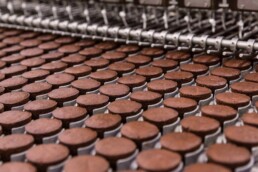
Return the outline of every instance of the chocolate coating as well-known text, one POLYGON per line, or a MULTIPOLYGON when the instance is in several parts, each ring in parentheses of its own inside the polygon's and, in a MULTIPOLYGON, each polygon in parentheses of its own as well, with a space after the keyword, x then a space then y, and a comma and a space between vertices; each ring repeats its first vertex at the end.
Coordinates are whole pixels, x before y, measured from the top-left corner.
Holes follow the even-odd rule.
POLYGON ((144 85, 146 82, 146 78, 142 76, 138 75, 128 75, 130 76, 126 76, 119 78, 117 82, 121 84, 122 84, 126 85, 132 89, 135 87, 138 87, 144 85))
POLYGON ((137 102, 142 104, 144 108, 147 108, 148 105, 150 105, 158 103, 162 100, 162 96, 161 94, 149 91, 135 91, 137 92, 133 92, 130 96, 130 99, 137 102))
POLYGON ((237 111, 233 108, 229 106, 219 105, 206 105, 208 106, 203 106, 201 109, 202 115, 205 116, 216 119, 222 123, 228 120, 230 120, 236 117, 237 115, 237 111))
POLYGON ((209 146, 206 152, 207 158, 208 156, 208 161, 231 168, 236 168, 245 165, 249 162, 250 158, 250 153, 247 149, 230 144, 214 144, 210 146, 209 146))
POLYGON ((229 126, 231 127, 227 127, 224 131, 225 136, 228 141, 238 145, 241 146, 248 147, 246 148, 251 148, 258 145, 258 129, 254 127, 248 126, 229 126))
POLYGON ((108 67, 109 63, 109 60, 101 58, 96 58, 98 59, 92 58, 94 59, 91 59, 87 61, 85 61, 85 65, 86 65, 92 68, 94 72, 95 71, 99 69, 102 69, 108 67))
POLYGON ((76 99, 76 103, 77 102, 79 106, 84 107, 88 110, 87 111, 92 113, 93 110, 97 108, 100 108, 108 104, 109 100, 109 98, 108 97, 104 95, 94 94, 87 94, 85 95, 80 96, 76 99))
POLYGON ((76 78, 72 75, 64 73, 59 73, 61 74, 54 74, 47 77, 46 80, 49 84, 54 85, 52 86, 56 88, 58 87, 67 85, 71 83, 71 82, 76 78))
POLYGON ((110 113, 111 113, 120 115, 125 122, 126 117, 131 116, 138 114, 141 110, 142 109, 142 105, 141 104, 134 101, 126 100, 117 100, 113 102, 108 106, 108 109, 110 113))
POLYGON ((140 68, 136 70, 136 74, 146 77, 147 80, 149 80, 153 78, 156 78, 162 75, 163 73, 162 69, 157 67, 142 67, 144 68, 140 68))
POLYGON ((102 83, 112 81, 117 78, 117 74, 118 76, 117 72, 110 70, 105 70, 101 71, 98 71, 90 74, 90 78, 94 79, 102 83))
POLYGON ((101 49, 92 47, 90 48, 86 48, 80 51, 79 54, 87 57, 88 58, 96 57, 101 55, 103 51, 101 49))
POLYGON ((194 163, 196 164, 192 164, 186 167, 185 166, 184 172, 201 172, 199 171, 204 172, 230 172, 230 170, 220 165, 209 163, 194 163))
POLYGON ((73 152, 74 148, 76 151, 76 149, 87 146, 95 142, 97 138, 97 133, 94 131, 90 129, 86 128, 74 128, 66 130, 65 131, 60 134, 59 133, 58 139, 60 142, 62 144, 66 146, 70 149, 71 152, 73 152))
POLYGON ((159 133, 159 132, 158 128, 154 125, 150 123, 142 121, 135 121, 124 124, 125 125, 121 128, 121 132, 122 136, 127 138, 136 142, 137 145, 141 147, 141 143, 142 143, 145 141, 151 140, 155 138, 159 133))
POLYGON ((73 88, 61 88, 53 90, 49 93, 48 92, 48 97, 53 100, 57 101, 61 107, 61 103, 68 101, 70 101, 74 100, 78 97, 79 93, 79 91, 77 89, 73 88))
POLYGON ((166 172, 174 170, 177 166, 178 167, 181 162, 181 158, 179 154, 165 150, 153 149, 149 149, 151 150, 147 150, 143 151, 137 156, 136 161, 140 169, 141 169, 154 172, 166 172))
POLYGON ((56 61, 60 59, 64 56, 64 54, 60 52, 51 52, 46 54, 45 54, 40 57, 48 62, 55 61, 56 61))
POLYGON ((4 104, 5 109, 7 110, 8 109, 12 109, 10 108, 18 106, 23 105, 29 101, 29 93, 23 92, 9 92, 11 93, 6 93, 0 96, 0 103, 4 104))
POLYGON ((148 90, 151 91, 156 92, 161 94, 170 93, 176 90, 177 88, 177 83, 173 81, 167 80, 154 80, 156 81, 152 81, 147 84, 148 90))
POLYGON ((41 144, 43 145, 38 145, 32 148, 26 153, 26 157, 30 163, 35 164, 38 168, 38 170, 42 169, 47 166, 55 165, 62 162, 63 161, 69 156, 69 150, 64 146, 57 144, 41 144))
POLYGON ((176 68, 177 68, 178 64, 178 62, 173 60, 161 59, 162 60, 157 60, 151 63, 152 66, 162 68, 163 72, 168 72, 166 71, 172 70, 176 68))
POLYGON ((104 85, 99 88, 99 92, 104 95, 108 96, 110 99, 111 100, 115 100, 116 98, 120 98, 125 96, 129 94, 130 90, 131 89, 127 86, 122 84, 106 84, 108 85, 104 85))
POLYGON ((185 132, 174 132, 165 135, 161 137, 160 142, 162 148, 172 151, 176 152, 184 156, 185 154, 190 153, 197 150, 201 145, 202 143, 202 139, 196 135, 191 133, 185 132))
POLYGON ((119 115, 109 114, 96 114, 87 119, 85 122, 86 127, 87 127, 95 131, 97 131, 99 136, 102 137, 104 132, 109 131, 115 129, 120 126, 121 122, 121 117, 119 115))
POLYGON ((36 95, 37 96, 49 93, 51 91, 52 87, 53 86, 45 82, 40 82, 36 83, 38 82, 34 83, 28 84, 23 87, 22 86, 22 91, 26 92, 30 94, 30 98, 32 99, 36 99, 36 95))
POLYGON ((245 80, 245 81, 258 83, 258 73, 249 73, 247 74, 246 74, 244 78, 245 80))
POLYGON ((161 129, 162 129, 163 126, 166 125, 174 123, 178 118, 178 112, 170 108, 163 107, 165 108, 152 108, 145 111, 144 111, 142 115, 145 121, 149 122, 155 125, 161 129))
POLYGON ((258 94, 258 83, 250 82, 242 81, 244 82, 237 82, 230 85, 231 90, 234 92, 248 95, 249 96, 253 96, 258 94))
POLYGON ((64 172, 100 172, 104 172, 108 171, 109 167, 109 163, 103 158, 99 156, 96 156, 85 155, 77 157, 76 157, 69 160, 65 163, 64 168, 64 172))
POLYGON ((0 148, 1 158, 5 161, 9 161, 12 154, 15 154, 23 152, 27 150, 33 146, 34 142, 34 140, 32 136, 25 134, 11 134, 13 135, 9 135, 2 137, 0 137, 0 148))
POLYGON ((125 53, 117 52, 113 51, 115 52, 107 52, 102 55, 103 58, 109 60, 111 62, 115 62, 120 61, 126 58, 126 54, 125 53))
POLYGON ((180 115, 182 116, 184 113, 189 112, 195 110, 197 106, 197 102, 195 100, 187 98, 179 97, 175 98, 171 98, 165 99, 163 103, 164 103, 164 106, 170 108, 174 109, 179 112, 180 115))
POLYGON ((75 76, 76 78, 80 77, 84 77, 90 74, 92 70, 91 67, 87 66, 74 66, 76 67, 72 67, 65 69, 65 73, 75 76))
POLYGON ((191 132, 203 138, 207 135, 215 133, 219 128, 220 126, 219 122, 211 118, 206 117, 202 116, 191 116, 187 117, 182 120, 181 121, 181 125, 183 129, 183 131, 187 132, 191 132))
POLYGON ((101 83, 95 80, 91 79, 81 79, 77 80, 71 83, 71 86, 75 88, 80 91, 80 94, 84 94, 88 92, 96 90, 100 87, 101 83))
POLYGON ((7 162, 9 163, 4 163, 4 164, 0 166, 0 171, 5 172, 37 172, 36 168, 30 164, 29 163, 17 162, 7 162))
POLYGON ((225 67, 234 68, 234 69, 243 70, 249 69, 251 66, 251 62, 247 60, 237 59, 230 59, 232 60, 225 61, 223 64, 225 67))
POLYGON ((28 80, 22 77, 12 77, 14 78, 9 78, 4 80, 0 82, 1 92, 0 90, 1 94, 4 90, 7 92, 14 90, 20 89, 22 87, 27 84, 28 80))
POLYGON ((133 55, 135 56, 130 56, 126 58, 126 61, 133 64, 138 68, 138 67, 143 66, 149 64, 152 60, 150 57, 141 55, 133 55))
POLYGON ((249 125, 251 126, 258 127, 258 114, 254 112, 252 113, 246 113, 242 116, 241 120, 243 121, 245 125, 249 125))
POLYGON ((200 55, 193 58, 193 62, 196 63, 205 65, 210 66, 218 64, 220 62, 220 58, 218 56, 210 55, 204 54, 206 55, 200 55))
POLYGON ((228 80, 229 81, 234 80, 239 78, 241 73, 240 70, 231 68, 223 67, 219 67, 217 68, 216 68, 212 70, 211 69, 211 74, 217 76, 222 77, 228 80))
POLYGON ((214 91, 218 89, 224 88, 227 84, 227 80, 221 77, 215 76, 209 75, 211 76, 202 76, 197 78, 196 81, 196 82, 198 86, 206 87, 212 90, 213 91, 214 91))
POLYGON ((170 51, 166 54, 166 58, 169 59, 174 60, 179 62, 184 61, 185 61, 191 58, 191 55, 189 53, 180 51, 170 51))
POLYGON ((140 53, 143 55, 150 56, 151 57, 155 57, 153 58, 158 57, 159 57, 163 55, 165 52, 163 49, 157 48, 144 48, 140 53))
POLYGON ((195 86, 186 86, 184 87, 183 87, 179 90, 181 98, 182 97, 191 98, 196 100, 198 101, 203 100, 208 98, 212 95, 212 91, 209 89, 205 87, 195 86))
POLYGON ((124 138, 112 137, 108 137, 97 142, 95 146, 95 148, 97 155, 100 155, 104 157, 109 161, 112 163, 120 159, 126 158, 134 153, 136 149, 136 145, 131 140, 124 138))
POLYGON ((243 94, 235 93, 226 92, 224 93, 220 93, 215 96, 216 102, 219 104, 231 106, 231 107, 236 108, 242 107, 248 105, 250 101, 250 97, 247 96, 243 94))
POLYGON ((23 77, 29 80, 29 82, 34 82, 36 81, 45 79, 50 73, 48 70, 36 69, 38 70, 34 70, 23 73, 22 76, 23 77))
POLYGON ((166 74, 165 74, 164 78, 168 80, 171 80, 176 82, 180 85, 182 84, 191 82, 194 78, 194 75, 193 74, 189 72, 177 71, 172 71, 174 72, 169 72, 166 74))
POLYGON ((1 113, 0 116, 0 124, 2 127, 3 132, 9 134, 7 133, 11 133, 11 131, 13 128, 17 128, 25 125, 31 121, 32 115, 30 112, 22 111, 13 110, 9 111, 6 111, 1 113))
POLYGON ((209 68, 207 66, 200 64, 181 64, 180 67, 181 70, 186 72, 190 72, 194 75, 196 76, 205 74, 205 72, 206 74, 209 68))
POLYGON ((29 102, 26 105, 25 103, 24 110, 25 110, 29 112, 31 112, 34 117, 34 118, 38 118, 38 116, 44 114, 52 112, 56 107, 57 106, 57 102, 56 102, 52 100, 49 100, 43 99, 41 100, 37 100, 29 102))

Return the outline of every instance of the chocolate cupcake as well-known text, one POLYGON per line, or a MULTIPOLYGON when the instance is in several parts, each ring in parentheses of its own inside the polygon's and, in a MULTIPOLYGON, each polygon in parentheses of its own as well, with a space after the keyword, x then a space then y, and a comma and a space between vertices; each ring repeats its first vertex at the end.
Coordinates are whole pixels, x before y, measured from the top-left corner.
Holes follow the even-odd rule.
POLYGON ((20 45, 26 48, 30 48, 37 47, 40 45, 42 41, 41 41, 37 39, 29 39, 25 40, 21 42, 20 41, 20 45))
POLYGON ((96 45, 96 41, 91 39, 84 39, 80 40, 74 43, 74 45, 82 47, 92 47, 95 43, 96 45))
POLYGON ((180 167, 181 162, 181 158, 179 154, 165 150, 153 149, 149 149, 151 150, 147 150, 143 151, 137 156, 136 161, 139 168, 147 171, 158 172, 167 172, 175 170, 180 167))
POLYGON ((101 49, 105 51, 108 51, 116 48, 118 45, 117 43, 109 41, 105 41, 107 42, 101 42, 95 45, 95 47, 101 49))
POLYGON ((223 66, 236 69, 243 71, 241 70, 246 70, 250 68, 251 68, 251 62, 247 60, 239 59, 232 59, 225 61, 223 64, 223 66))
POLYGON ((186 132, 174 132, 165 135, 161 137, 160 142, 162 148, 168 150, 179 153, 181 155, 185 158, 185 155, 193 152, 198 150, 201 147, 202 143, 202 139, 198 136, 194 134, 186 132))
POLYGON ((61 36, 63 37, 59 37, 54 40, 54 42, 58 43, 63 45, 68 44, 74 43, 76 40, 77 39, 69 36, 61 36))
POLYGON ((107 67, 111 70, 113 70, 117 72, 119 76, 128 75, 132 73, 135 69, 135 65, 131 63, 125 62, 116 62, 112 64, 107 67))
POLYGON ((109 60, 111 63, 121 61, 125 59, 126 58, 126 54, 125 53, 117 52, 113 51, 115 52, 110 51, 112 52, 107 52, 101 55, 102 57, 103 58, 109 60))
POLYGON ((1 50, 3 52, 8 55, 16 53, 18 53, 24 49, 25 48, 19 45, 12 45, 14 46, 7 47, 1 50))
POLYGON ((203 138, 203 139, 208 135, 214 134, 220 127, 220 125, 218 121, 211 118, 206 117, 202 116, 190 116, 188 117, 187 117, 182 120, 181 119, 181 124, 183 131, 188 132, 194 133, 195 134, 203 138))
POLYGON ((212 66, 216 65, 220 63, 220 59, 219 57, 214 55, 210 55, 204 54, 205 55, 200 55, 193 58, 193 62, 198 64, 202 64, 208 66, 212 66))
POLYGON ((8 45, 16 45, 20 43, 22 40, 23 42, 23 38, 19 37, 8 37, 6 38, 5 38, 1 41, 4 43, 8 45))
POLYGON ((8 65, 13 65, 20 62, 21 61, 25 59, 25 57, 19 54, 11 54, 13 55, 6 56, 0 59, 8 65))
POLYGON ((217 68, 216 68, 211 71, 211 75, 222 77, 228 80, 229 81, 235 80, 239 78, 241 73, 240 70, 231 68, 223 67, 219 67, 217 68))
POLYGON ((203 75, 207 73, 209 68, 207 66, 200 64, 181 64, 180 67, 181 70, 185 72, 189 72, 193 74, 196 77, 200 75, 203 75))
POLYGON ((65 72, 67 74, 73 75, 76 78, 84 78, 86 77, 91 73, 92 69, 91 67, 83 65, 84 66, 76 66, 65 69, 64 73, 65 72))
POLYGON ((212 96, 212 91, 209 89, 205 87, 195 86, 187 86, 183 87, 179 90, 181 98, 182 97, 184 97, 194 99, 197 101, 206 100, 212 96))
POLYGON ((1 74, 2 72, 6 77, 7 78, 20 75, 25 72, 27 71, 27 67, 22 65, 14 65, 16 66, 7 67, 1 70, 1 74))
POLYGON ((241 119, 245 125, 253 126, 254 127, 258 127, 258 113, 252 112, 254 113, 245 113, 241 118, 241 119))
POLYGON ((126 61, 135 65, 136 67, 137 68, 145 66, 147 66, 152 60, 150 57, 141 55, 133 55, 135 56, 130 56, 126 58, 126 61))
POLYGON ((244 82, 237 82, 230 85, 231 90, 234 92, 238 93, 245 94, 251 97, 257 95, 258 95, 258 83, 250 82, 242 81, 244 82))
POLYGON ((142 67, 144 68, 140 68, 136 70, 136 74, 146 77, 146 78, 148 81, 156 79, 162 77, 163 73, 162 69, 157 67, 142 67))
POLYGON ((61 45, 55 42, 51 42, 53 41, 49 42, 45 42, 39 45, 38 47, 41 49, 45 51, 48 51, 55 50, 61 46, 61 45))
POLYGON ((71 154, 74 155, 78 155, 79 151, 80 147, 81 149, 89 146, 93 144, 97 139, 97 133, 94 131, 90 129, 86 128, 73 128, 63 131, 58 137, 59 143, 64 145, 68 148, 69 148, 71 154))
MULTIPOLYGON (((116 100, 108 105, 108 107, 109 113, 116 114, 120 115, 124 123, 127 122, 128 117, 130 119, 135 116, 139 114, 142 110, 142 106, 141 104, 134 101, 126 100, 116 100)), ((140 117, 136 117, 136 119, 138 118, 140 117)))
POLYGON ((5 92, 9 92, 14 90, 18 90, 22 87, 27 84, 28 80, 22 77, 15 77, 7 79, 6 79, 0 82, 0 87, 1 87, 0 91, 2 94, 5 90, 5 92))
POLYGON ((75 100, 78 96, 79 95, 79 91, 77 89, 73 88, 57 88, 59 89, 52 90, 49 94, 48 92, 48 97, 53 100, 57 102, 59 107, 73 105, 75 104, 75 100))
POLYGON ((149 109, 145 111, 144 111, 142 115, 144 120, 151 123, 155 125, 159 128, 161 132, 163 131, 164 133, 164 127, 168 125, 170 125, 174 123, 178 120, 178 112, 172 109, 164 107, 165 108, 155 108, 149 109))
POLYGON ((60 60, 63 56, 64 58, 64 54, 60 52, 54 52, 56 51, 52 52, 42 55, 41 58, 47 61, 48 62, 60 60))
POLYGON ((12 156, 23 153, 32 147, 34 143, 34 140, 32 136, 25 134, 11 134, 13 135, 9 135, 2 137, 0 137, 0 147, 1 159, 5 162, 10 161, 12 160, 12 156))
POLYGON ((50 116, 52 116, 48 113, 51 113, 57 106, 57 102, 56 102, 52 100, 47 100, 43 99, 41 100, 37 100, 29 102, 24 106, 24 110, 32 113, 34 119, 39 119, 37 118, 44 116, 42 115, 47 116, 45 115, 50 116))
POLYGON ((34 58, 26 59, 21 61, 20 64, 26 66, 31 69, 36 68, 37 68, 45 63, 45 60, 41 58, 36 57, 34 58))
POLYGON ((245 148, 236 146, 232 144, 214 144, 210 146, 209 146, 206 152, 207 158, 208 156, 208 161, 211 162, 221 165, 222 165, 231 169, 234 169, 238 167, 241 167, 245 165, 250 161, 251 157, 251 156, 250 152, 246 149, 245 148))
MULTIPOLYGON (((120 133, 121 131, 122 136, 134 141, 140 149, 144 149, 145 148, 145 144, 144 143, 148 141, 149 142, 153 140, 157 137, 159 136, 159 129, 154 125, 150 123, 142 121, 134 121, 132 122, 131 122, 124 124, 123 128, 122 126, 120 133)), ((148 146, 150 146, 149 144, 148 146)))
POLYGON ((131 140, 124 138, 112 137, 108 137, 97 142, 95 146, 96 154, 101 156, 108 160, 111 166, 115 169, 116 169, 116 163, 119 159, 120 160, 127 158, 131 156, 135 153, 136 149, 136 145, 131 140))
POLYGON ((128 54, 133 54, 137 53, 140 49, 140 47, 136 45, 121 45, 120 47, 115 50, 118 52, 120 52, 128 54))
POLYGON ((223 124, 225 122, 233 119, 236 118, 237 114, 237 111, 233 108, 229 106, 219 105, 206 105, 208 106, 203 106, 201 109, 202 116, 204 116, 212 118, 217 120, 223 124))
MULTIPOLYGON (((27 159, 29 163, 31 163, 36 166, 38 171, 40 172, 44 172, 47 171, 47 168, 52 166, 57 165, 63 162, 68 158, 69 154, 69 150, 64 146, 57 144, 41 144, 43 145, 38 145, 30 149, 26 154, 26 159, 27 159)), ((57 171, 60 171, 62 169, 59 167, 61 169, 57 169, 57 171)))
POLYGON ((173 81, 169 80, 154 80, 156 81, 152 81, 147 84, 147 87, 149 91, 151 91, 156 92, 161 94, 165 97, 167 97, 171 95, 173 95, 171 94, 177 90, 177 83, 173 81))
POLYGON ((165 73, 169 71, 171 71, 177 69, 178 65, 178 62, 173 60, 161 59, 162 60, 157 60, 151 63, 152 66, 161 68, 163 71, 165 73))
POLYGON ((22 91, 26 92, 30 94, 30 98, 31 100, 47 98, 47 93, 49 93, 52 89, 52 85, 49 84, 45 82, 41 82, 37 83, 34 83, 28 84, 22 87, 22 91))
POLYGON ((106 95, 92 94, 88 94, 80 96, 76 99, 77 104, 82 107, 86 108, 89 114, 93 114, 100 111, 103 112, 105 111, 105 107, 108 105, 109 101, 109 97, 105 96, 106 95))
POLYGON ((214 92, 219 89, 225 88, 227 85, 227 80, 221 77, 215 76, 209 75, 211 76, 202 76, 197 78, 196 81, 197 85, 199 86, 206 87, 210 89, 214 92))
POLYGON ((174 97, 176 98, 171 98, 165 99, 163 103, 165 107, 171 108, 176 110, 179 113, 180 117, 183 117, 184 114, 193 111, 197 108, 197 104, 198 105, 196 101, 192 99, 180 97, 174 97))
POLYGON ((60 62, 56 61, 58 62, 53 62, 47 63, 39 67, 42 68, 40 69, 47 70, 51 73, 61 72, 62 71, 66 69, 68 65, 66 63, 60 62))
POLYGON ((166 74, 165 74, 164 78, 168 80, 171 80, 177 82, 180 87, 183 84, 188 84, 192 82, 194 78, 194 75, 193 74, 189 72, 177 71, 172 71, 174 72, 169 72, 166 74))
POLYGON ((72 87, 77 89, 77 91, 78 89, 81 95, 84 94, 98 90, 98 89, 101 85, 101 83, 95 80, 91 79, 78 79, 80 80, 73 81, 71 84, 72 87))
POLYGON ((108 67, 109 63, 109 60, 104 59, 102 58, 93 59, 95 58, 91 59, 87 61, 86 60, 84 64, 92 68, 93 71, 96 71, 101 69, 102 70, 108 67))
MULTIPOLYGON (((76 122, 80 121, 86 118, 87 114, 87 110, 85 108, 74 106, 68 106, 64 107, 55 109, 52 113, 53 117, 62 121, 63 125, 64 128, 68 128, 72 127, 71 123, 72 124, 76 122)), ((80 125, 81 126, 77 126, 80 127, 82 126, 82 121, 80 125)))
POLYGON ((50 41, 54 40, 57 36, 58 35, 48 34, 44 34, 40 35, 36 38, 44 42, 49 41, 50 41))
POLYGON ((91 129, 97 132, 98 133, 98 137, 102 138, 106 136, 108 133, 108 136, 117 134, 118 131, 115 131, 120 127, 121 123, 121 118, 119 115, 111 114, 97 114, 92 116, 85 121, 85 125, 86 127, 91 129))
POLYGON ((131 90, 131 91, 138 90, 143 90, 145 88, 146 82, 146 78, 142 76, 138 75, 127 75, 129 76, 124 76, 120 78, 119 78, 117 82, 120 84, 123 84, 128 86, 131 90))
POLYGON ((99 156, 98 156, 82 155, 84 156, 75 157, 67 161, 64 166, 64 172, 86 172, 84 171, 104 172, 108 171, 109 167, 109 163, 103 158, 99 156), (79 167, 81 168, 78 168, 79 167))
POLYGON ((29 101, 29 95, 30 97, 29 93, 23 92, 9 92, 11 93, 6 93, 0 96, 0 104, 1 102, 4 106, 5 110, 16 109, 22 109, 22 107, 20 106, 22 106, 29 101))
POLYGON ((81 47, 71 44, 72 45, 64 45, 59 48, 58 47, 58 52, 60 52, 66 54, 70 54, 75 53, 79 51, 80 51, 81 47))
POLYGON ((44 52, 42 49, 38 48, 27 48, 29 49, 25 49, 20 52, 21 55, 26 57, 29 58, 39 56, 43 54, 44 52))
POLYGON ((249 82, 253 82, 258 83, 258 73, 249 73, 247 74, 246 74, 244 78, 245 80, 245 81, 249 82))
POLYGON ((211 163, 196 163, 185 167, 184 170, 184 172, 201 172, 199 171, 204 172, 230 172, 230 170, 220 165, 215 164, 211 163))
POLYGON ((50 72, 48 70, 36 69, 38 70, 34 70, 26 72, 22 74, 22 77, 28 79, 28 81, 32 83, 33 82, 41 81, 45 79, 49 74, 50 76, 50 72))
POLYGON ((99 71, 91 73, 90 76, 91 79, 94 79, 102 83, 102 84, 106 83, 105 84, 108 82, 112 82, 117 79, 118 74, 117 73, 117 72, 110 70, 101 70, 103 71, 99 71))
POLYGON ((246 96, 247 95, 236 93, 226 92, 224 93, 220 93, 215 96, 216 101, 218 104, 230 106, 236 109, 246 106, 250 103, 250 97, 246 96))
POLYGON ((70 85, 70 84, 75 78, 74 76, 69 74, 63 73, 58 73, 60 74, 55 74, 51 75, 46 78, 46 81, 53 86, 53 88, 65 87, 69 85, 70 85))
POLYGON ((158 105, 162 100, 162 96, 161 94, 149 91, 137 91, 135 92, 134 92, 130 95, 130 99, 137 102, 142 104, 143 108, 146 109, 151 106, 158 106, 158 105))
POLYGON ((6 111, 1 113, 0 116, 0 124, 2 127, 2 132, 5 134, 12 134, 13 130, 14 131, 18 132, 23 133, 23 129, 22 127, 31 121, 32 115, 30 112, 22 111, 12 110, 10 111, 6 111))
POLYGON ((80 51, 79 54, 85 56, 87 58, 91 58, 100 56, 103 52, 104 51, 98 48, 90 47, 91 48, 86 48, 80 51))
POLYGON ((32 165, 28 163, 20 162, 7 162, 9 163, 5 163, 0 166, 0 171, 6 172, 10 171, 9 172, 11 171, 12 172, 37 172, 36 168, 32 165))
POLYGON ((229 126, 231 127, 227 127, 224 131, 224 134, 228 142, 230 142, 240 146, 243 146, 250 149, 253 147, 256 147, 258 144, 258 129, 254 127, 250 126, 229 126))
POLYGON ((55 142, 56 138, 53 140, 52 136, 53 137, 59 133, 62 129, 62 123, 60 120, 54 119, 43 118, 32 121, 25 126, 25 129, 26 133, 32 135, 37 143, 41 144, 42 143, 55 142))
POLYGON ((128 86, 121 84, 106 84, 108 85, 104 85, 99 88, 99 92, 104 95, 108 96, 110 101, 113 101, 119 99, 126 99, 128 96, 130 92, 130 88, 128 86))
POLYGON ((159 48, 145 48, 141 50, 140 54, 147 56, 151 56, 149 57, 155 58, 162 57, 164 55, 165 51, 163 49, 159 48))
POLYGON ((79 65, 83 63, 86 59, 87 58, 83 56, 78 54, 72 54, 68 56, 62 58, 61 61, 68 64, 70 66, 79 65))
POLYGON ((186 52, 180 51, 170 51, 166 54, 165 58, 166 56, 166 59, 169 59, 174 60, 180 62, 182 62, 190 60, 191 56, 191 54, 186 52))

